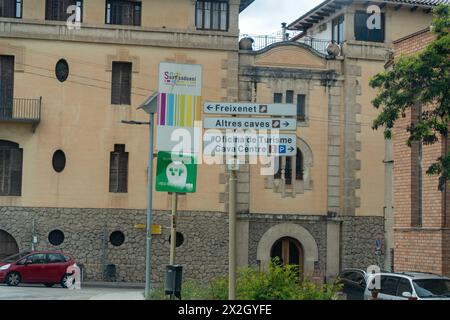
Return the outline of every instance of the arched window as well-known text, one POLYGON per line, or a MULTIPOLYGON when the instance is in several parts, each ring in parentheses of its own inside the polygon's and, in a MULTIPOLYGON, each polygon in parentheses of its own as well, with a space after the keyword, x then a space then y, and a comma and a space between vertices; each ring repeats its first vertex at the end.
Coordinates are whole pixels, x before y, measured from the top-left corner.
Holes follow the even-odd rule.
MULTIPOLYGON (((293 176, 292 168, 292 164, 294 158, 295 160, 296 166, 295 175, 295 179, 300 181, 303 180, 303 170, 304 172, 303 163, 304 163, 303 159, 303 155, 299 148, 297 148, 297 155, 294 157, 286 157, 285 170, 284 176, 285 178, 285 182, 288 186, 292 184, 292 174, 293 176)), ((281 165, 281 160, 280 163, 280 167, 274 178, 277 179, 281 179, 281 174, 282 170, 281 165)))
POLYGON ((0 196, 21 196, 22 176, 22 166, 23 150, 19 148, 19 145, 13 142, 2 140, 0 140, 0 196))

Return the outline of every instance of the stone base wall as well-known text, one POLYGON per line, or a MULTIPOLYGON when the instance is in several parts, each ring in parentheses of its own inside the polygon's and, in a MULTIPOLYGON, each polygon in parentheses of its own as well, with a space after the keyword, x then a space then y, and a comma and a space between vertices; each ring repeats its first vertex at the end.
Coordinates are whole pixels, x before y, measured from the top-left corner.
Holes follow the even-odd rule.
POLYGON ((341 230, 341 269, 350 268, 362 268, 364 269, 371 265, 379 265, 383 270, 385 253, 384 250, 384 245, 383 243, 382 254, 379 256, 375 255, 375 242, 378 235, 384 235, 384 217, 366 216, 341 216, 342 223, 341 230))
MULTIPOLYGON (((143 282, 145 278, 145 254, 146 244, 145 229, 140 229, 135 226, 146 223, 146 210, 104 209, 38 208, 8 207, 0 207, 0 229, 10 233, 16 240, 21 251, 31 250, 33 220, 38 241, 35 250, 61 250, 72 254, 84 268, 84 281, 106 281, 143 282), (48 235, 52 230, 61 230, 65 236, 64 242, 57 247, 49 243, 48 235), (125 236, 125 242, 120 246, 113 246, 110 241, 110 234, 115 231, 121 231, 125 236), (116 279, 108 279, 105 273, 106 265, 116 265, 116 279)), ((177 231, 184 235, 184 243, 176 250, 176 263, 183 266, 183 278, 205 283, 214 277, 228 274, 228 213, 212 212, 179 212, 177 231)), ((327 267, 327 228, 328 218, 323 216, 253 214, 239 215, 238 221, 248 221, 248 265, 258 267, 257 254, 257 247, 263 236, 270 228, 278 224, 298 224, 310 233, 317 245, 318 257, 313 269, 321 275, 325 274, 327 267)), ((341 223, 341 268, 353 267, 364 268, 377 263, 377 257, 373 254, 375 237, 383 231, 383 217, 339 217, 332 219, 341 223)), ((153 272, 153 283, 162 285, 165 275, 165 268, 169 261, 170 211, 156 211, 154 215, 154 223, 162 226, 162 234, 153 236, 153 256, 152 260, 153 272)))
MULTIPOLYGON (((21 251, 31 250, 32 223, 33 219, 38 240, 35 250, 61 250, 72 254, 78 263, 84 265, 84 281, 103 281, 108 280, 103 272, 108 264, 116 264, 117 278, 112 280, 130 282, 143 282, 145 278, 145 264, 146 236, 145 229, 137 229, 134 225, 146 223, 146 210, 100 209, 33 208, 0 207, 0 229, 10 233, 16 240, 21 251), (66 240, 59 246, 52 246, 48 239, 48 233, 56 229, 63 231, 66 240), (123 245, 116 247, 110 243, 110 234, 115 231, 122 231, 126 237, 123 245)), ((178 220, 177 231, 183 234, 185 243, 176 250, 176 263, 183 265, 183 277, 204 282, 215 276, 226 274, 228 269, 227 255, 228 251, 228 222, 226 214, 220 213, 198 212, 194 213, 180 212, 178 220)), ((164 283, 165 267, 169 262, 170 212, 155 212, 154 223, 162 225, 162 235, 153 235, 153 257, 152 262, 154 283, 164 283)))

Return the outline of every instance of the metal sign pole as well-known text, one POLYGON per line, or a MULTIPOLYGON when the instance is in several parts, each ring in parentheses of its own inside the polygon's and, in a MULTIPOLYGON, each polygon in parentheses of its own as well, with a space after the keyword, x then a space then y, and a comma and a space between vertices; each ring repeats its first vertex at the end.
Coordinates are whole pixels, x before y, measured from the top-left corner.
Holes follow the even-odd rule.
POLYGON ((154 117, 154 113, 150 113, 149 136, 149 147, 148 170, 148 198, 147 217, 146 244, 147 248, 146 257, 146 272, 145 295, 146 299, 150 299, 150 295, 152 288, 152 260, 151 262, 152 254, 152 226, 153 222, 152 201, 153 172, 153 137, 154 117))
POLYGON ((232 168, 230 173, 229 186, 229 300, 236 300, 236 195, 237 177, 237 173, 236 168, 232 168))
POLYGON ((176 231, 177 223, 176 225, 177 213, 178 193, 173 192, 175 193, 172 193, 172 216, 171 231, 170 252, 170 265, 175 265, 175 261, 176 241, 176 231))

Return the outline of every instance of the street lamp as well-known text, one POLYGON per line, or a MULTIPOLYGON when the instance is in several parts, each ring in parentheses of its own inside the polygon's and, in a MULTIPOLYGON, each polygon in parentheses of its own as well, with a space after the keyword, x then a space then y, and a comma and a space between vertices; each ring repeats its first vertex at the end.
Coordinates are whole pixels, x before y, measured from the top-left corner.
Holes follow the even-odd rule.
POLYGON ((148 168, 148 197, 147 214, 146 237, 146 270, 145 293, 145 298, 149 300, 152 287, 152 226, 153 222, 152 201, 153 179, 153 158, 154 154, 153 151, 154 141, 153 137, 154 121, 154 116, 157 111, 157 101, 158 93, 154 93, 137 108, 142 109, 150 115, 150 122, 128 121, 123 121, 121 123, 137 125, 149 125, 149 145, 148 168))

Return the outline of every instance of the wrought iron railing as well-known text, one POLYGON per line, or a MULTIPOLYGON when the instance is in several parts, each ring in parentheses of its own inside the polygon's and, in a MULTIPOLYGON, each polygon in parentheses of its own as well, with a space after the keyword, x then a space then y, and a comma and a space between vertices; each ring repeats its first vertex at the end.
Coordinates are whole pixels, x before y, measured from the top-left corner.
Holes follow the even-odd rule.
POLYGON ((40 122, 41 114, 41 106, 42 98, 36 99, 18 98, 14 98, 12 102, 0 101, 0 120, 6 121, 25 122, 37 123, 40 122))
POLYGON ((247 37, 254 39, 253 46, 253 50, 257 51, 262 49, 272 44, 284 41, 293 41, 298 43, 302 43, 323 54, 327 55, 327 49, 332 40, 326 40, 309 37, 303 37, 297 40, 292 40, 291 34, 284 37, 280 32, 275 34, 267 35, 251 35, 245 34, 241 35, 240 39, 247 37))

